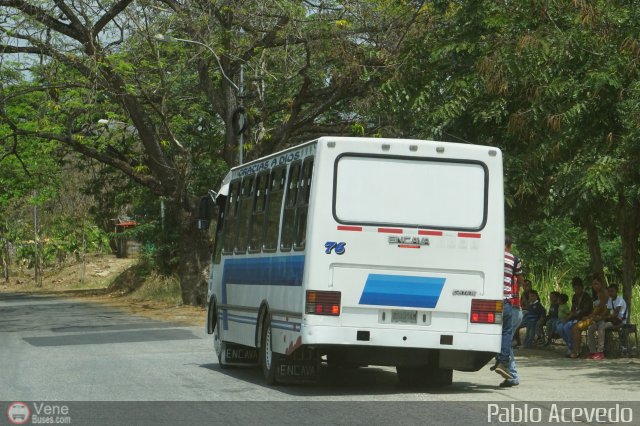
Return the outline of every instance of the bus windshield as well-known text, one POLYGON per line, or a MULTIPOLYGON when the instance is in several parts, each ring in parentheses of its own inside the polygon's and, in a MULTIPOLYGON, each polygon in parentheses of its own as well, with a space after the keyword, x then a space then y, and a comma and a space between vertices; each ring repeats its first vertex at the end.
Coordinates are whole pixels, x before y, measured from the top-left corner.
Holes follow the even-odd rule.
POLYGON ((487 173, 484 166, 478 162, 400 157, 351 155, 347 154, 337 159, 334 180, 334 215, 337 222, 344 223, 465 230, 480 230, 484 225, 486 218, 486 203, 487 173))

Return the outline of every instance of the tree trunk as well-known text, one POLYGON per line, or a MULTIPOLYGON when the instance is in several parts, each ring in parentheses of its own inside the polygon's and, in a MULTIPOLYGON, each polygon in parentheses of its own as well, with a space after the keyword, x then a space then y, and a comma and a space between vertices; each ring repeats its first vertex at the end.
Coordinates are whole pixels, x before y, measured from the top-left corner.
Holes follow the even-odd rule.
POLYGON ((599 238, 599 231, 592 215, 588 214, 585 221, 585 225, 588 242, 588 246, 591 262, 591 271, 594 276, 598 276, 604 279, 604 269, 599 238))
POLYGON ((10 273, 9 268, 10 267, 9 250, 6 242, 3 238, 0 242, 1 243, 0 250, 0 256, 2 264, 3 276, 5 282, 9 283, 9 277, 10 273))
POLYGON ((207 287, 207 277, 205 272, 210 260, 210 254, 207 233, 197 229, 197 208, 190 208, 188 212, 184 209, 177 209, 178 221, 181 231, 179 245, 180 262, 178 268, 179 278, 183 304, 202 306, 206 303, 207 287))
POLYGON ((635 272, 638 247, 638 238, 639 230, 638 223, 640 206, 640 202, 636 201, 631 204, 627 203, 623 198, 621 201, 620 216, 619 220, 620 226, 620 233, 622 242, 623 278, 623 296, 628 306, 631 307, 632 289, 635 279, 635 272))

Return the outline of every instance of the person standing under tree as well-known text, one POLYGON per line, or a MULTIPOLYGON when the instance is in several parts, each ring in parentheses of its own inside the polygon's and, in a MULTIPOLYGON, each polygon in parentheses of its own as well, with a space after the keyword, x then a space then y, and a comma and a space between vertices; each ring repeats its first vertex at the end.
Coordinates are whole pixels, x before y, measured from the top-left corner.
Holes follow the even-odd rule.
POLYGON ((500 385, 502 387, 511 387, 519 384, 519 378, 517 372, 514 354, 513 353, 512 342, 515 332, 518 328, 522 320, 522 312, 520 308, 520 303, 518 283, 524 283, 521 261, 516 256, 511 253, 513 241, 511 235, 505 235, 503 294, 502 340, 501 345, 501 350, 496 359, 496 365, 492 368, 505 379, 500 385))

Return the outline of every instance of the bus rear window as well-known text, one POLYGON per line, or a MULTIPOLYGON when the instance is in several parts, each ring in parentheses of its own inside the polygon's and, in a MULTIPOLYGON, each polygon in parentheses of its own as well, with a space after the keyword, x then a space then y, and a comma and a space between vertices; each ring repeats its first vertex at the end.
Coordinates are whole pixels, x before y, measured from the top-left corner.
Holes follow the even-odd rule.
POLYGON ((479 230, 484 226, 486 213, 487 172, 485 167, 477 162, 452 161, 401 157, 345 155, 337 159, 335 173, 334 216, 338 222, 344 223, 465 230, 479 230))

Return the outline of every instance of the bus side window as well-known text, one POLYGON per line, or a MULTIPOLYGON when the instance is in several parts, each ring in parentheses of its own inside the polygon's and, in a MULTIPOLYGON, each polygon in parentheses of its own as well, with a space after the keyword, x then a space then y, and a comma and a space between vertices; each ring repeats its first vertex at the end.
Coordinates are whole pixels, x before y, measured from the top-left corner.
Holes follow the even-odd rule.
POLYGON ((213 261, 214 264, 220 264, 221 260, 222 248, 222 243, 224 232, 224 225, 225 211, 226 201, 225 205, 219 208, 219 212, 216 224, 215 238, 214 242, 213 261))
POLYGON ((249 233, 249 253, 257 253, 261 251, 262 245, 264 240, 265 222, 266 195, 269 182, 269 172, 264 172, 257 176, 255 186, 253 207, 249 233))
POLYGON ((304 250, 306 241, 306 233, 308 209, 312 177, 313 173, 314 157, 307 157, 304 161, 301 174, 299 188, 296 211, 294 238, 294 250, 304 250))
POLYGON ((282 228, 281 243, 280 247, 282 251, 287 251, 291 250, 294 238, 295 222, 295 214, 298 192, 300 169, 301 163, 299 162, 292 163, 289 169, 289 174, 287 183, 287 187, 282 228))
POLYGON ((280 220, 281 216, 283 195, 286 176, 286 166, 281 166, 272 170, 270 177, 267 199, 266 216, 266 230, 265 239, 263 247, 264 251, 272 252, 277 250, 280 220))
POLYGON ((247 250, 248 240, 248 233, 250 224, 252 217, 251 213, 253 206, 254 180, 254 175, 245 176, 242 182, 239 200, 238 215, 237 219, 238 227, 238 232, 237 243, 234 252, 237 254, 245 254, 247 250))
POLYGON ((222 250, 223 254, 233 254, 233 250, 235 245, 236 227, 236 222, 240 181, 235 181, 230 184, 229 192, 225 212, 225 218, 223 238, 223 248, 222 250))

